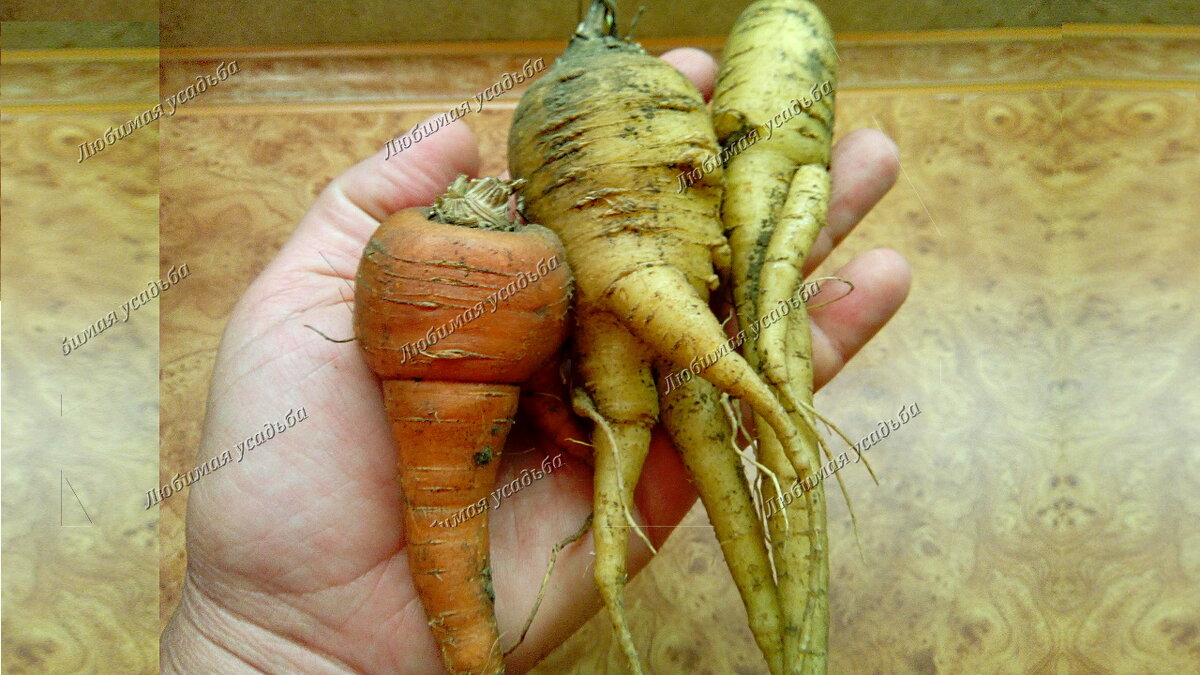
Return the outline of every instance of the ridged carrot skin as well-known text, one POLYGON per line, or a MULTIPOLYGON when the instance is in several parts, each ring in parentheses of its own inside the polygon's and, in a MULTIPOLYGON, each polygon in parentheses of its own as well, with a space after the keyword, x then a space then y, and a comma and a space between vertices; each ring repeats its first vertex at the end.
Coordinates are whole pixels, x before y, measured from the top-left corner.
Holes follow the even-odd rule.
POLYGON ((417 378, 475 382, 522 382, 544 366, 566 338, 571 278, 564 249, 553 232, 536 225, 525 225, 519 233, 479 229, 429 221, 422 209, 410 209, 396 213, 381 225, 364 250, 356 288, 356 308, 361 306, 360 300, 371 296, 370 311, 356 312, 356 332, 370 368, 382 378, 417 378))
POLYGON ((367 245, 357 275, 354 331, 367 363, 381 379, 385 406, 397 448, 399 479, 404 495, 405 540, 412 577, 447 669, 455 675, 493 675, 504 672, 495 615, 488 547, 487 497, 494 487, 500 456, 517 407, 521 383, 543 367, 560 348, 568 328, 571 281, 562 246, 552 232, 537 226, 514 226, 504 215, 511 188, 499 179, 468 181, 462 176, 432 214, 423 209, 402 210, 383 223, 367 245), (465 201, 473 201, 473 208, 457 208, 465 201), (491 213, 480 222, 477 213, 491 213))
POLYGON ((485 504, 495 484, 500 455, 517 404, 519 387, 513 385, 409 380, 392 380, 384 382, 385 405, 398 449, 400 482, 406 498, 405 521, 408 557, 415 586, 425 608, 431 630, 443 650, 444 661, 452 673, 493 673, 504 672, 493 607, 494 599, 488 550, 488 515, 473 508, 481 502, 485 504))

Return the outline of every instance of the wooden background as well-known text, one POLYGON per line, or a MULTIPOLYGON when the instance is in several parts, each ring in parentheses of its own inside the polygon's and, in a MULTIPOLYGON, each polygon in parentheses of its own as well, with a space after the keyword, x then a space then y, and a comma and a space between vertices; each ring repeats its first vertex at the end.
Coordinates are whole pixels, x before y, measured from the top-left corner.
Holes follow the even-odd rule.
MULTIPOLYGON (((1200 671, 1200 320, 1200 277, 1188 259, 1200 246, 1200 30, 1070 26, 1052 30, 839 36, 838 135, 866 125, 882 129, 900 144, 903 172, 895 188, 824 266, 827 271, 872 246, 894 247, 914 264, 912 296, 895 320, 816 398, 821 409, 855 437, 915 402, 923 413, 867 453, 883 481, 875 487, 860 469, 845 471, 860 524, 865 562, 855 549, 844 504, 831 492, 831 673, 1164 674, 1200 671)), ((558 43, 163 51, 158 83, 163 97, 235 57, 242 71, 186 106, 79 165, 77 144, 155 104, 153 50, 113 59, 5 55, 3 67, 4 377, 4 673, 153 672, 157 631, 176 603, 184 566, 182 523, 186 494, 144 512, 145 491, 192 467, 216 345, 231 305, 273 255, 328 179, 419 121, 470 97, 531 56, 552 57, 558 43), (64 359, 58 343, 184 261, 193 275, 151 306, 64 359), (97 528, 57 528, 59 471, 64 464, 97 528), (161 468, 152 475, 153 439, 142 422, 161 404, 161 468), (83 399, 75 418, 53 416, 57 393, 83 399), (153 620, 153 555, 159 553, 158 625, 153 620), (157 356, 161 390, 151 388, 157 356), (158 538, 146 535, 158 511, 158 538)), ((629 589, 630 618, 637 645, 654 672, 764 673, 731 580, 699 506, 629 589)), ((620 673, 620 659, 600 615, 545 660, 535 673, 620 673)), ((485 174, 502 171, 508 122, 519 91, 465 118, 480 138, 485 174)), ((719 53, 720 39, 688 41, 719 53)))
MULTIPOLYGON (((446 3, 423 0, 326 0, 322 2, 282 2, 267 0, 7 0, 0 4, 0 20, 7 22, 162 22, 161 41, 142 45, 168 47, 286 45, 502 40, 561 40, 573 30, 589 0, 455 0, 446 3)), ((815 0, 838 33, 986 28, 1055 27, 1068 23, 1198 25, 1200 17, 1195 0, 954 0, 815 0)), ((683 12, 677 0, 618 0, 622 30, 640 7, 646 8, 635 29, 637 38, 726 35, 748 0, 707 0, 689 3, 683 12)), ((87 27, 85 36, 71 37, 54 46, 94 40, 95 27, 87 27)), ((54 38, 54 31, 39 26, 40 38, 54 38)))
POLYGON ((159 549, 158 512, 145 509, 145 491, 156 485, 158 470, 159 303, 132 310, 127 321, 120 305, 148 288, 147 282, 158 278, 159 230, 158 127, 146 127, 79 164, 79 144, 94 140, 143 111, 157 97, 157 58, 134 53, 91 54, 74 61, 29 60, 4 53, 0 65, 0 207, 2 223, 2 362, 3 368, 2 487, 3 672, 18 675, 73 673, 151 673, 157 670, 159 549), (63 338, 76 336, 113 310, 120 321, 64 357, 63 338))

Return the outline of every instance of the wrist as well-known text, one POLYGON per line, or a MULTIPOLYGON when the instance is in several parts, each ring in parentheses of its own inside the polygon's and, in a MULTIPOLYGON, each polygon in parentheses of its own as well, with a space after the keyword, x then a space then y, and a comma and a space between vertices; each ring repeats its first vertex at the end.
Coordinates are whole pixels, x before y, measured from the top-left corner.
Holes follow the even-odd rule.
POLYGON ((214 614, 214 610, 196 606, 206 601, 197 599, 188 582, 185 586, 180 602, 160 638, 160 675, 173 675, 218 672, 234 674, 239 673, 260 673, 264 671, 247 662, 209 636, 204 628, 206 616, 214 614))
POLYGON ((191 675, 213 673, 236 675, 244 673, 344 673, 352 671, 346 664, 322 657, 293 640, 289 639, 222 606, 196 589, 189 576, 185 582, 181 600, 160 638, 160 674, 191 675))

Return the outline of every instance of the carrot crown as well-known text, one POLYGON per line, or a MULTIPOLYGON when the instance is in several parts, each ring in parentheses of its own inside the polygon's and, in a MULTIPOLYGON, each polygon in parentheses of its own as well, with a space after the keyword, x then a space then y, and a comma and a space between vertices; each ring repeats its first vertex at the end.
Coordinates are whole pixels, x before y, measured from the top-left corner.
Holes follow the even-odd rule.
POLYGON ((435 222, 490 230, 517 231, 522 227, 508 217, 508 203, 510 198, 526 181, 522 179, 506 180, 492 177, 472 179, 460 174, 450 186, 445 194, 438 196, 426 217, 435 222))

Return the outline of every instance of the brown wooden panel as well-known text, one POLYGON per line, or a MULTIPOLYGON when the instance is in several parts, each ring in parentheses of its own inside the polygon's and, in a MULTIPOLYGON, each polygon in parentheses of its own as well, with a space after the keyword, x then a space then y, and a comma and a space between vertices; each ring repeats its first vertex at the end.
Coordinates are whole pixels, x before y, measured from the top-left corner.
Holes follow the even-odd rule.
POLYGON ((146 508, 146 491, 156 484, 158 453, 158 306, 154 303, 126 314, 119 307, 158 278, 157 128, 145 128, 79 164, 78 144, 95 139, 129 117, 114 114, 18 115, 5 112, 0 120, 2 144, 3 296, 3 661, 5 674, 157 672, 158 513, 146 508), (113 311, 116 323, 64 356, 62 341, 86 330, 113 311))
MULTIPOLYGON (((195 3, 184 0, 164 0, 161 4, 162 44, 169 47, 250 45, 562 39, 571 34, 587 1, 529 0, 522 2, 499 0, 459 0, 437 3, 414 0, 336 0, 318 4, 223 0, 195 3)), ((904 0, 859 0, 855 2, 817 1, 836 31, 883 31, 1055 26, 1067 22, 1121 24, 1196 24, 1200 19, 1193 0, 1143 0, 1133 3, 1102 3, 1085 0, 1060 0, 1052 2, 965 0, 957 2, 911 2, 904 0)), ((671 0, 619 1, 620 26, 627 27, 639 7, 646 7, 635 29, 638 37, 671 37, 727 34, 748 0, 714 0, 682 4, 671 0)))

